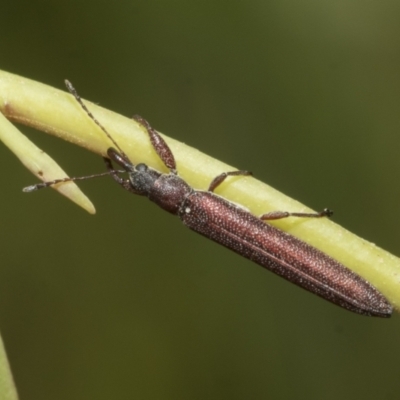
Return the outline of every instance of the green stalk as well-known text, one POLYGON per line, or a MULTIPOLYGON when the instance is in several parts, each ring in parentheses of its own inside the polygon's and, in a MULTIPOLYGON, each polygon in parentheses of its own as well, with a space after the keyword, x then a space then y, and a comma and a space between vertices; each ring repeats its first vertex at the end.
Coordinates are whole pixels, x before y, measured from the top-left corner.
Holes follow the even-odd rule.
POLYGON ((18 396, 13 379, 7 357, 1 337, 0 338, 0 399, 5 400, 18 400, 18 396))
MULTIPOLYGON (((10 120, 34 127, 86 148, 101 155, 105 155, 111 144, 106 136, 82 110, 73 97, 66 92, 0 70, 0 111, 10 120)), ((349 232, 328 219, 307 219, 289 218, 273 222, 275 226, 296 236, 325 252, 369 281, 385 295, 395 308, 400 308, 400 259, 349 232)), ((311 212, 309 208, 277 191, 269 186, 251 177, 233 178, 216 190, 220 195, 247 208, 257 216, 269 211, 278 210, 302 212, 311 212)), ((158 170, 166 171, 150 144, 147 134, 139 124, 132 120, 84 100, 89 108, 96 117, 106 128, 134 163, 143 162, 158 170)), ((197 189, 206 189, 213 178, 222 172, 236 169, 166 136, 164 137, 176 158, 179 175, 197 189)))

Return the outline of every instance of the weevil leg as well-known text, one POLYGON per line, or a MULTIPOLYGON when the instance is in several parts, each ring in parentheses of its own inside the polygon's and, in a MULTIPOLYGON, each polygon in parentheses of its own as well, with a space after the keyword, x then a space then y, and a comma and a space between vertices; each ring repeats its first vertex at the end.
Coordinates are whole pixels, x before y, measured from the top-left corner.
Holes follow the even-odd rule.
POLYGON ((289 217, 297 217, 312 218, 316 218, 329 217, 333 215, 333 211, 326 208, 325 209, 319 212, 313 213, 301 213, 295 212, 275 211, 264 214, 259 217, 262 220, 274 220, 281 219, 289 217))
POLYGON ((208 191, 212 192, 229 176, 251 176, 252 174, 251 172, 243 170, 239 170, 237 171, 233 171, 221 173, 220 175, 216 176, 210 184, 208 190, 208 191))
POLYGON ((120 173, 116 170, 115 170, 110 159, 105 157, 103 157, 103 159, 110 174, 113 179, 125 189, 129 191, 132 191, 131 185, 129 180, 121 178, 118 173, 120 173))
MULTIPOLYGON (((291 212, 283 211, 274 211, 264 214, 259 217, 262 220, 274 220, 286 218, 291 217, 316 218, 329 217, 333 215, 333 211, 326 208, 320 212, 310 213, 291 212)), ((215 177, 209 186, 208 191, 212 192, 229 176, 250 176, 253 174, 251 172, 242 170, 235 171, 225 172, 215 177)))
POLYGON ((146 130, 149 136, 152 145, 158 155, 164 164, 173 174, 177 174, 176 168, 176 164, 175 159, 171 150, 165 141, 156 130, 151 127, 147 120, 138 115, 134 115, 133 119, 143 126, 146 130))

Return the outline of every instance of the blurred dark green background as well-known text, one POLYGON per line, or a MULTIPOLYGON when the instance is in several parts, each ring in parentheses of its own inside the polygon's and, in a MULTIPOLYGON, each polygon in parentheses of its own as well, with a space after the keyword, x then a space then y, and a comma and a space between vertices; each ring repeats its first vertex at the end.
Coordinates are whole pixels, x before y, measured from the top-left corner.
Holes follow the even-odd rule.
MULTIPOLYGON (((94 180, 80 185, 96 204, 98 215, 90 216, 50 190, 30 195, 22 194, 21 188, 36 181, 4 146, 0 146, 2 205, 1 210, 0 325, 21 399, 335 399, 393 399, 399 396, 400 323, 397 315, 390 320, 369 319, 346 312, 276 277, 261 268, 185 229, 178 220, 146 201, 123 192, 111 179, 94 180)), ((334 220, 361 236, 398 255, 399 251, 400 39, 400 1, 189 1, 15 1, 2 2, 0 32, 0 68, 61 88, 66 77, 71 80, 84 97, 128 116, 138 113, 147 118, 157 129, 239 168, 250 169, 259 178, 317 210, 328 206, 336 211, 334 220)), ((21 128, 73 176, 104 171, 101 158, 46 134, 21 128)))

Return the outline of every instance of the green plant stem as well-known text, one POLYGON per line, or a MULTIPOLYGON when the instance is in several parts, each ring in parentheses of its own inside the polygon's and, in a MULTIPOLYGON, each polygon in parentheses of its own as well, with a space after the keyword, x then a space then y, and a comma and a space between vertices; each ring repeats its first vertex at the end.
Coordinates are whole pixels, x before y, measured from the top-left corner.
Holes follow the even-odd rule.
POLYGON ((0 336, 0 400, 18 400, 18 396, 17 393, 11 372, 2 340, 0 336))
MULTIPOLYGON (((104 156, 111 144, 102 131, 86 115, 70 94, 43 84, 5 72, 0 72, 0 110, 8 119, 34 127, 79 145, 104 156)), ((365 278, 381 291, 396 308, 400 308, 400 262, 398 258, 349 232, 328 219, 305 219, 290 218, 276 221, 272 224, 298 237, 325 252, 365 278)), ((251 177, 229 179, 229 184, 224 184, 216 191, 222 196, 247 208, 256 215, 275 210, 310 212, 309 208, 277 191, 269 186, 251 177)), ((166 171, 151 145, 144 129, 134 121, 84 100, 96 117, 110 132, 121 147, 134 163, 143 162, 160 171, 166 171)), ((198 189, 206 189, 213 178, 222 172, 235 169, 188 146, 164 136, 176 159, 179 174, 191 185, 198 189)))

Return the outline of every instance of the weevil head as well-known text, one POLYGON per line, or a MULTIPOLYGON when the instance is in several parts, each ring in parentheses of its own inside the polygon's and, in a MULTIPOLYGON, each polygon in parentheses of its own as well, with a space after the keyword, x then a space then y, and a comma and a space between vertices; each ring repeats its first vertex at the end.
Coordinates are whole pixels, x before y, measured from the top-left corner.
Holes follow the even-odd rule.
POLYGON ((144 164, 137 164, 129 174, 130 190, 137 194, 146 196, 155 203, 165 210, 173 214, 177 214, 186 196, 192 192, 190 186, 177 175, 173 173, 165 174, 156 171, 144 164))
POLYGON ((132 190, 136 194, 148 196, 154 186, 155 182, 160 176, 161 174, 147 166, 146 164, 142 163, 135 165, 133 169, 129 172, 129 179, 132 190))

